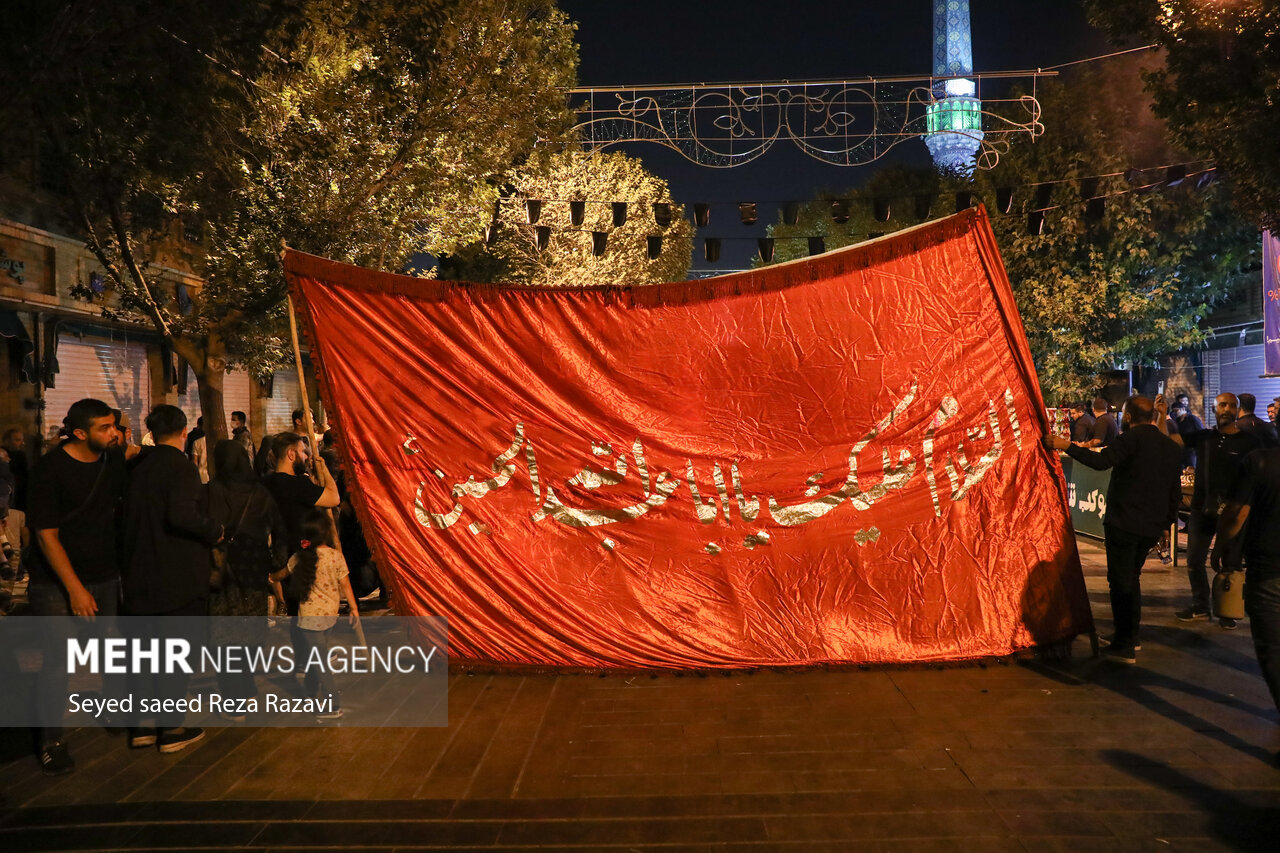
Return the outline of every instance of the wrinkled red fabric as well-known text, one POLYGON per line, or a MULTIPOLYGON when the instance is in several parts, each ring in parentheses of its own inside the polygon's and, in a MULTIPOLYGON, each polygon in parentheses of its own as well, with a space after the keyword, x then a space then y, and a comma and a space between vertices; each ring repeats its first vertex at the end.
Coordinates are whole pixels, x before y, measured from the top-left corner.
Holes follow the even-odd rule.
POLYGON ((1044 409, 1025 337, 984 211, 976 210, 827 255, 716 279, 642 287, 609 286, 564 290, 438 282, 378 273, 288 251, 284 265, 319 365, 325 405, 338 423, 363 523, 381 571, 391 576, 404 617, 424 625, 430 613, 447 616, 451 658, 513 665, 690 668, 941 660, 999 655, 1093 630, 1056 455, 1043 450, 1044 409))

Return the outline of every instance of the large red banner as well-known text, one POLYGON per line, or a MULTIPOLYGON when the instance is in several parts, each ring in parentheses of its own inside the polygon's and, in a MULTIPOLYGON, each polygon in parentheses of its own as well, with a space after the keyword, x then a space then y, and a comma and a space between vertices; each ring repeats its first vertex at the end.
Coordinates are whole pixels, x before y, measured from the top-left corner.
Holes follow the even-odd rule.
POLYGON ((1023 329, 983 210, 975 210, 838 252, 733 276, 655 286, 554 290, 438 282, 377 273, 290 251, 284 265, 305 317, 325 396, 357 484, 357 504, 381 571, 390 574, 404 616, 445 615, 452 658, 518 665, 697 668, 954 659, 1001 654, 1091 631, 1092 623, 1056 457, 1041 448, 1044 412, 1023 329))

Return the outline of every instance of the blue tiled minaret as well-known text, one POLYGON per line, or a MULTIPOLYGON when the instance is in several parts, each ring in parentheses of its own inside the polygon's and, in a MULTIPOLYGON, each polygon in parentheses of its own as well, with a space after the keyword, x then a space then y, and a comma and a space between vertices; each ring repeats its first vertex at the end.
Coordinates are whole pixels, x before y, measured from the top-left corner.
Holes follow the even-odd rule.
POLYGON ((968 175, 972 173, 983 136, 980 101, 976 96, 975 84, 967 77, 973 73, 969 0, 934 0, 933 74, 936 79, 933 89, 934 100, 927 109, 927 130, 925 141, 938 171, 968 175))

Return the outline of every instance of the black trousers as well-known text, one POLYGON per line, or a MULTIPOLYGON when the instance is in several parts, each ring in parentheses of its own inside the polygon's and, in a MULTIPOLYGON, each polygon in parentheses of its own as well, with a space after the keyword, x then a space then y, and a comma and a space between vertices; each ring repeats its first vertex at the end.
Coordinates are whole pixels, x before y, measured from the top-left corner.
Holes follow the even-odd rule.
POLYGON ((1276 706, 1280 711, 1280 567, 1270 566, 1264 568, 1251 565, 1248 570, 1244 592, 1246 609, 1255 646, 1257 659, 1276 706))
MULTIPOLYGON (((1202 510, 1192 510, 1187 524, 1188 540, 1187 565, 1194 607, 1208 611, 1212 604, 1211 586, 1206 568, 1206 564, 1217 529, 1218 515, 1202 510)), ((1243 537, 1236 537, 1226 550, 1220 571, 1240 571, 1242 564, 1242 553, 1243 537)))
POLYGON ((1158 542, 1160 535, 1147 536, 1131 533, 1104 523, 1108 581, 1115 628, 1114 644, 1121 648, 1131 648, 1139 642, 1139 629, 1141 614, 1141 597, 1140 578, 1141 568, 1153 546, 1158 542))

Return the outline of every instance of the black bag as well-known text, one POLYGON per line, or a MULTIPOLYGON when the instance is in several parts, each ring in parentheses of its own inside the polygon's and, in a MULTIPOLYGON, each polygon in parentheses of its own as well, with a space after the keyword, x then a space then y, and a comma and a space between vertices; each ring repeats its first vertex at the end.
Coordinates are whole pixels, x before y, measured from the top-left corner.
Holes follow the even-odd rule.
POLYGON ((246 501, 239 518, 234 527, 226 530, 224 543, 213 548, 214 571, 210 586, 216 590, 227 583, 245 589, 266 589, 269 585, 269 575, 274 569, 270 543, 266 535, 257 535, 251 524, 247 530, 243 523, 263 490, 260 486, 246 501))

